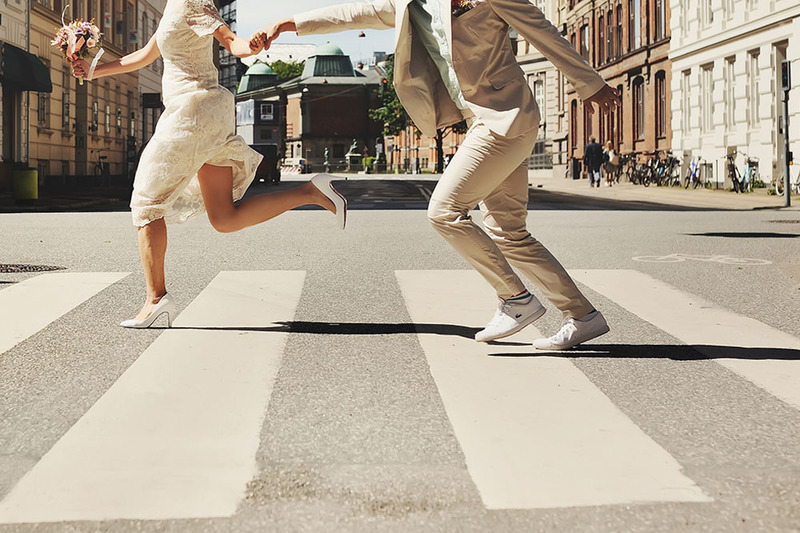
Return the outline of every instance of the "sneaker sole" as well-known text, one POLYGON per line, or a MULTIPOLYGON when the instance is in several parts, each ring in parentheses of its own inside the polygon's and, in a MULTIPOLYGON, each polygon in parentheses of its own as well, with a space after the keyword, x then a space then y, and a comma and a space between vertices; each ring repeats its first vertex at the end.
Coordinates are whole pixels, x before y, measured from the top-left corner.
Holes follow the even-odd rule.
POLYGON ((539 311, 533 314, 524 322, 519 324, 512 330, 501 335, 479 340, 475 339, 478 342, 488 342, 508 337, 520 331, 543 316, 546 311, 546 307, 542 306, 539 311))
POLYGON ((595 332, 591 335, 581 339, 578 341, 571 344, 560 347, 554 347, 540 348, 536 347, 536 349, 544 351, 561 351, 570 349, 574 347, 590 340, 594 339, 607 333, 610 331, 610 327, 606 324, 604 330, 595 332))

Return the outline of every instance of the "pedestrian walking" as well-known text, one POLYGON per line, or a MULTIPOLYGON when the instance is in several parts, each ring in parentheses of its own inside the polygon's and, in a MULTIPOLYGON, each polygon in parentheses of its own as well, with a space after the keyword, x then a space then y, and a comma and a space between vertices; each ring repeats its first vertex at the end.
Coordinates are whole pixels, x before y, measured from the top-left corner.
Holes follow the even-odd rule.
POLYGON ((606 144, 603 157, 604 162, 604 169, 606 180, 606 186, 611 187, 615 181, 619 165, 619 157, 615 150, 614 150, 612 141, 608 140, 606 144))
POLYGON ((213 37, 235 57, 247 57, 261 50, 234 34, 224 22, 212 0, 168 0, 161 20, 154 35, 144 47, 115 61, 103 64, 92 70, 86 61, 75 57, 69 58, 74 76, 88 80, 135 71, 150 64, 163 54, 164 60, 162 83, 165 108, 154 133, 143 152, 135 177, 131 203, 133 222, 138 228, 138 244, 147 287, 146 301, 135 318, 121 323, 122 327, 149 328, 158 316, 166 314, 170 325, 175 313, 175 302, 166 290, 165 259, 167 244, 167 223, 184 222, 206 210, 212 226, 220 232, 232 232, 268 220, 293 208, 310 204, 319 205, 336 214, 341 227, 345 225, 346 201, 330 184, 332 176, 322 175, 292 190, 256 196, 236 205, 253 180, 262 156, 247 145, 243 138, 235 134, 234 95, 218 83, 218 72, 213 62, 213 37))
POLYGON ((601 180, 601 167, 603 163, 603 150, 594 137, 590 137, 589 143, 585 146, 584 155, 584 165, 586 168, 590 181, 590 187, 594 186, 599 187, 601 180))
POLYGON ((565 349, 609 331, 605 319, 582 294, 561 264, 526 228, 528 192, 527 161, 534 147, 540 120, 539 109, 508 42, 508 31, 511 26, 546 57, 567 77, 592 113, 594 104, 604 113, 616 107, 619 97, 560 34, 537 7, 525 0, 376 0, 372 2, 342 4, 305 12, 275 23, 254 34, 253 41, 266 47, 283 32, 295 31, 300 35, 330 33, 353 29, 396 29, 394 89, 418 129, 431 138, 438 130, 466 119, 470 125, 463 143, 449 163, 431 197, 427 214, 434 228, 493 286, 500 300, 493 318, 474 338, 479 341, 490 341, 512 335, 542 316, 546 309, 528 290, 511 265, 520 269, 564 315, 563 327, 552 337, 535 340, 537 349, 565 349), (483 214, 485 231, 473 222, 469 212, 478 204, 483 214))

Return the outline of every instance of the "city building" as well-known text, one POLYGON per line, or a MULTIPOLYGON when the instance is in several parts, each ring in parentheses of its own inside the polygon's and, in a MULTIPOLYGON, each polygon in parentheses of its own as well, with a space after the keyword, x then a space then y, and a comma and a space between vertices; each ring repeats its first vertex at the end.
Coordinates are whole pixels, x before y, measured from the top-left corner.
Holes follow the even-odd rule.
POLYGON ((622 97, 622 108, 606 115, 599 113, 591 114, 572 88, 568 86, 569 148, 570 157, 582 159, 584 147, 592 136, 603 145, 610 140, 619 153, 637 152, 647 154, 671 149, 672 141, 670 94, 672 71, 669 55, 670 39, 670 6, 668 0, 568 0, 562 4, 565 35, 577 50, 622 97))
MULTIPOLYGON (((159 58, 149 66, 138 71, 138 109, 131 112, 131 118, 136 124, 136 149, 139 153, 143 147, 152 136, 157 122, 162 110, 161 83, 161 77, 163 73, 163 60, 159 58), (138 111, 138 121, 136 114, 138 111)), ((135 35, 135 43, 137 48, 141 48, 148 43, 155 33, 166 5, 166 0, 138 0, 137 4, 138 16, 138 30, 135 35)))
POLYGON ((3 0, 3 8, 0 14, 0 147, 0 193, 9 190, 14 167, 28 166, 29 162, 29 137, 30 101, 36 102, 40 93, 48 94, 53 90, 48 69, 35 54, 30 54, 29 27, 29 0, 3 0))
POLYGON ((268 50, 263 50, 254 56, 241 59, 246 64, 251 65, 258 61, 265 63, 270 64, 276 61, 281 61, 286 63, 293 62, 300 63, 304 61, 317 49, 317 45, 300 43, 296 44, 292 43, 282 43, 272 42, 268 50))
POLYGON ((64 0, 37 0, 31 4, 30 24, 31 52, 49 67, 54 89, 52 93, 39 92, 30 101, 30 165, 38 170, 40 184, 49 182, 64 183, 71 177, 77 176, 77 183, 88 181, 85 176, 124 176, 128 168, 128 147, 135 137, 135 123, 130 117, 137 107, 138 77, 135 72, 80 84, 72 75, 61 51, 50 44, 56 28, 61 26, 62 12, 68 21, 78 18, 95 21, 103 33, 101 45, 104 50, 102 62, 113 61, 134 50, 135 44, 131 42, 131 35, 136 23, 136 0, 89 0, 71 5, 65 10, 64 0))
MULTIPOLYGON (((529 160, 532 177, 550 177, 554 175, 563 175, 570 156, 568 152, 568 123, 565 103, 566 99, 565 78, 537 49, 516 33, 512 33, 517 59, 524 73, 538 104, 541 116, 536 144, 529 160)), ((562 12, 559 6, 562 2, 558 0, 538 0, 533 2, 556 27, 560 29, 562 12)))
MULTIPOLYGON (((218 43, 214 41, 215 48, 218 52, 219 83, 235 94, 238 81, 246 71, 247 67, 240 59, 234 56, 218 43)), ((237 30, 237 0, 214 0, 218 3, 219 10, 223 19, 235 34, 237 30)))
POLYGON ((361 71, 355 70, 349 57, 335 44, 328 43, 317 48, 306 61, 302 75, 282 82, 251 90, 252 76, 268 76, 270 72, 258 63, 248 70, 246 84, 241 84, 237 99, 238 131, 252 145, 274 145, 284 166, 302 168, 306 171, 321 171, 326 161, 334 168, 345 168, 345 156, 355 139, 360 155, 375 156, 376 142, 381 133, 381 125, 369 118, 368 112, 380 105, 379 94, 383 77, 375 70, 361 71))
POLYGON ((746 156, 758 158, 760 178, 766 183, 783 177, 785 164, 784 147, 784 107, 780 64, 787 59, 794 70, 792 96, 796 101, 789 108, 789 136, 794 153, 800 154, 800 98, 797 89, 800 84, 800 4, 795 0, 679 0, 672 3, 670 56, 672 60, 672 111, 673 147, 687 161, 694 157, 702 158, 702 178, 721 186, 729 187, 724 156, 737 151, 737 164, 741 167, 746 156))

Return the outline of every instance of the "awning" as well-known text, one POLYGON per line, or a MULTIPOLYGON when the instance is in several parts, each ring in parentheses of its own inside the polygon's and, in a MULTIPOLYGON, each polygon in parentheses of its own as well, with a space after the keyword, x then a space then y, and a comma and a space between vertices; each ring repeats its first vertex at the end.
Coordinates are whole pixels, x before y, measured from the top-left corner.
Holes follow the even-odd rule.
POLYGON ((14 86, 17 90, 44 92, 52 92, 52 85, 49 68, 43 64, 39 58, 32 54, 8 43, 0 41, 0 82, 14 86))

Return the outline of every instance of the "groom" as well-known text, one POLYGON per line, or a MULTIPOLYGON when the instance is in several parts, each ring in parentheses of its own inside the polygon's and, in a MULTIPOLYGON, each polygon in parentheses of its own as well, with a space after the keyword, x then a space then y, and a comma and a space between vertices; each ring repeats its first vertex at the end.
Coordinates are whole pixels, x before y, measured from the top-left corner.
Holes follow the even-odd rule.
POLYGON ((430 138, 435 136, 437 130, 466 119, 471 125, 463 143, 450 162, 434 190, 427 213, 433 226, 494 288, 500 301, 493 319, 474 338, 486 342, 512 335, 542 316, 546 310, 526 288, 511 265, 527 276, 564 315, 562 328, 550 338, 537 339, 534 344, 539 349, 562 350, 606 333, 609 329, 605 319, 582 294, 560 263, 526 229, 528 192, 527 161, 535 143, 540 117, 537 105, 509 44, 509 25, 548 58, 569 80, 591 112, 593 103, 606 112, 616 107, 620 97, 584 60, 535 6, 525 0, 376 0, 372 2, 343 4, 309 11, 278 22, 252 35, 251 44, 266 47, 284 31, 296 31, 299 35, 338 32, 353 29, 395 29, 395 91, 417 128, 430 138), (485 231, 473 222, 469 213, 478 204, 483 213, 485 231))

